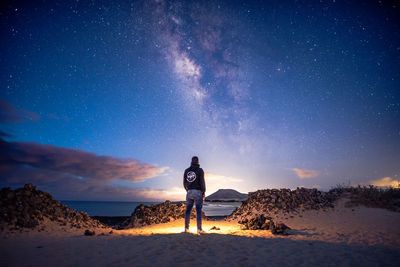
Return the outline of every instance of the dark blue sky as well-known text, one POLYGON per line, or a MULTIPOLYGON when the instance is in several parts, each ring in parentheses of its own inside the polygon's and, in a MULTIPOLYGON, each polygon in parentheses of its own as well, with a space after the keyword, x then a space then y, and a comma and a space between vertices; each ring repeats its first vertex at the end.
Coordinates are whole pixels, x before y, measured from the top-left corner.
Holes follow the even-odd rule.
POLYGON ((183 195, 181 176, 192 155, 197 155, 208 176, 209 194, 220 188, 233 188, 246 193, 260 188, 305 186, 326 189, 341 183, 362 184, 397 184, 400 178, 400 54, 399 7, 395 2, 383 1, 80 1, 12 1, 1 5, 0 81, 2 153, 0 173, 1 185, 14 187, 30 181, 61 199, 107 199, 111 200, 180 199, 183 195))

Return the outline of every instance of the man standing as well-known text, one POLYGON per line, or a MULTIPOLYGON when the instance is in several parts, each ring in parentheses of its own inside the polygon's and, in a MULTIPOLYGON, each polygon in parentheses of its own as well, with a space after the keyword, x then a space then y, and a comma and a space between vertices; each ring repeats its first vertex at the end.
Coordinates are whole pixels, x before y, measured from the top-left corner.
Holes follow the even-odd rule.
POLYGON ((186 201, 185 227, 185 232, 189 232, 190 214, 195 202, 196 209, 197 221, 197 233, 200 234, 205 232, 202 229, 202 208, 203 200, 205 197, 205 192, 206 190, 204 176, 204 172, 202 168, 200 168, 199 160, 197 156, 192 157, 191 166, 185 170, 183 177, 183 185, 187 192, 186 201))

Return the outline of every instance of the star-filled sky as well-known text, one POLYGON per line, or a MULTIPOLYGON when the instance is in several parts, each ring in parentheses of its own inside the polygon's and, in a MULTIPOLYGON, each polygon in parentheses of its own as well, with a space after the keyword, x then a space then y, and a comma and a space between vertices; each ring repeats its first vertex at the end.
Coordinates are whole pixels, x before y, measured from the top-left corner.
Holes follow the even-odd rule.
POLYGON ((339 184, 353 184, 398 185, 400 178, 400 51, 399 5, 389 1, 170 1, 159 0, 119 1, 82 0, 75 1, 7 1, 1 4, 0 15, 0 127, 0 186, 17 187, 29 182, 63 200, 183 200, 185 194, 182 184, 182 175, 192 156, 197 155, 206 174, 207 195, 220 188, 232 188, 244 193, 264 188, 281 188, 312 187, 327 190, 339 184))

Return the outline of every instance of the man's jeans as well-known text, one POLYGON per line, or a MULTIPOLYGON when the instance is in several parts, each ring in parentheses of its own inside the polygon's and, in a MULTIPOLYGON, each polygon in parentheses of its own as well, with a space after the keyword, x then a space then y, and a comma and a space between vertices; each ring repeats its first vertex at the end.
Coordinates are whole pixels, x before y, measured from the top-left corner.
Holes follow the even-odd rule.
POLYGON ((198 230, 202 230, 202 219, 201 215, 202 215, 203 195, 201 191, 195 189, 191 189, 187 191, 186 202, 185 226, 185 229, 189 229, 190 218, 190 214, 193 207, 195 201, 196 208, 197 222, 197 228, 198 230))

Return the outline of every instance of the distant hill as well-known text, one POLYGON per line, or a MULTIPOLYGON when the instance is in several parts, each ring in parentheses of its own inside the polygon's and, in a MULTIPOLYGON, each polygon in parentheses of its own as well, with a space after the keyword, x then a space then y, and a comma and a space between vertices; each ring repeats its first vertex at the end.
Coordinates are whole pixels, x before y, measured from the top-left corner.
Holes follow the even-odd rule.
POLYGON ((231 200, 239 201, 243 201, 247 199, 247 194, 244 194, 232 189, 219 189, 219 190, 212 194, 206 197, 205 201, 233 201, 231 200))

